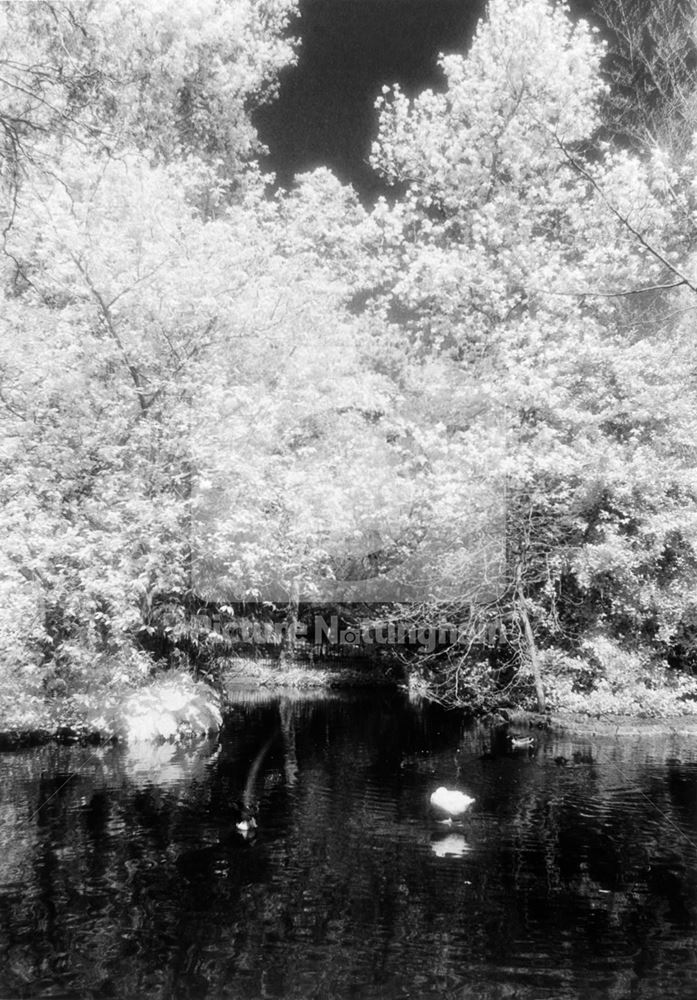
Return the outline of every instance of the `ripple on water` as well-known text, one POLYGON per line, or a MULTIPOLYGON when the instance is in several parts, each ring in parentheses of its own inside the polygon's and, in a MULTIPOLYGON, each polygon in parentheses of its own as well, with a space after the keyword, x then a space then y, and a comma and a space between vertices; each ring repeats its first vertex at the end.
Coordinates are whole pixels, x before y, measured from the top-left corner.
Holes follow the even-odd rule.
POLYGON ((611 996, 691 998, 697 973, 697 765, 691 744, 598 739, 558 740, 541 734, 536 752, 517 757, 484 755, 490 736, 480 727, 464 731, 454 715, 371 697, 348 702, 254 701, 239 708, 231 734, 203 748, 110 751, 91 761, 78 753, 37 751, 0 758, 0 829, 2 837, 0 950, 8 957, 0 977, 6 995, 135 996, 282 998, 510 1000, 596 1000, 611 996), (231 837, 231 803, 242 794, 260 748, 280 726, 283 732, 260 764, 252 792, 260 802, 258 838, 247 843, 231 837), (432 822, 428 795, 440 784, 472 793, 477 801, 460 826, 445 827, 432 822))

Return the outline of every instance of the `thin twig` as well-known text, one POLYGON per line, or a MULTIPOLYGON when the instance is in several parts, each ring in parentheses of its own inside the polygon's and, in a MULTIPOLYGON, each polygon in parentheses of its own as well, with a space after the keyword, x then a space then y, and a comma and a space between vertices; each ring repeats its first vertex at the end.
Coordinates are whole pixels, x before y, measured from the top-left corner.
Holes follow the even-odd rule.
POLYGON ((568 151, 564 143, 555 132, 550 130, 555 142, 568 162, 593 188, 599 195, 609 210, 649 253, 673 274, 678 280, 674 286, 684 285, 697 294, 697 286, 678 268, 668 260, 664 253, 653 246, 640 231, 636 229, 625 215, 612 204, 601 186, 587 169, 568 151))

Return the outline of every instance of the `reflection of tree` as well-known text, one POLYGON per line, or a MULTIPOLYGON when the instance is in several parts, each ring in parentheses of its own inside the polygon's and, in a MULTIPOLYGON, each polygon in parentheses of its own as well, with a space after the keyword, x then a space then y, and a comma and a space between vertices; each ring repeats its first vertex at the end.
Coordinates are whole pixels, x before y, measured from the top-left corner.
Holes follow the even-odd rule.
POLYGON ((280 722, 284 748, 284 772, 287 785, 291 787, 296 783, 298 774, 298 766, 295 739, 295 715, 293 703, 284 698, 280 703, 279 708, 280 722))

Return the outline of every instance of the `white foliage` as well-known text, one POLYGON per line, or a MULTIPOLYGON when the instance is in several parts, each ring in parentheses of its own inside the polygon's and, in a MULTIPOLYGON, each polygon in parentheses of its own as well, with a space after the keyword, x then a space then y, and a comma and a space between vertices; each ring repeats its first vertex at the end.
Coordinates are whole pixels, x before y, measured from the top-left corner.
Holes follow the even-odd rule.
POLYGON ((222 722, 218 699, 214 691, 205 684, 193 682, 187 675, 177 674, 173 679, 166 678, 131 694, 117 710, 117 732, 130 742, 145 740, 170 739, 190 735, 204 735, 219 728, 222 722))

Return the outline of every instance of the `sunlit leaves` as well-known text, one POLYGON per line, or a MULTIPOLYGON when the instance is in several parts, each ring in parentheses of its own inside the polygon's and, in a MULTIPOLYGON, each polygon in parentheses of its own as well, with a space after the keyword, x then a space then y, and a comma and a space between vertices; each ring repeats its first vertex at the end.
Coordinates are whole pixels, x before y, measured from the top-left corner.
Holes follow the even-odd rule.
POLYGON ((293 0, 208 0, 178 3, 162 0, 144 5, 133 0, 98 1, 75 5, 14 3, 3 6, 4 29, 0 49, 0 116, 15 164, 42 156, 33 146, 47 132, 68 137, 84 147, 96 144, 101 150, 120 151, 137 147, 162 162, 194 153, 221 167, 228 184, 238 185, 240 166, 250 162, 257 149, 256 136, 248 115, 250 105, 265 99, 274 91, 278 71, 294 57, 294 44, 284 32, 295 7, 293 0))
MULTIPOLYGON (((563 7, 536 0, 524 3, 493 0, 468 55, 443 58, 444 89, 409 99, 398 88, 384 89, 372 162, 398 190, 394 203, 380 202, 370 219, 373 258, 367 265, 366 296, 371 313, 403 331, 405 347, 428 366, 434 356, 451 367, 446 397, 454 403, 445 430, 465 467, 474 467, 462 433, 479 438, 491 480, 506 499, 509 573, 522 564, 530 593, 539 592, 538 617, 545 618, 545 601, 563 600, 561 588, 572 576, 590 600, 584 613, 605 615, 643 627, 648 619, 658 622, 674 617, 673 595, 678 578, 688 593, 694 576, 695 420, 691 375, 695 354, 658 291, 640 291, 679 280, 680 240, 689 212, 674 171, 657 153, 648 164, 597 140, 599 102, 606 90, 599 71, 604 49, 584 22, 573 24, 563 7), (504 416, 497 445, 482 432, 498 410, 504 416), (685 549, 658 583, 658 565, 678 544, 685 549), (480 413, 463 404, 468 395, 485 403, 480 413)), ((569 607, 571 631, 580 623, 569 607)))

